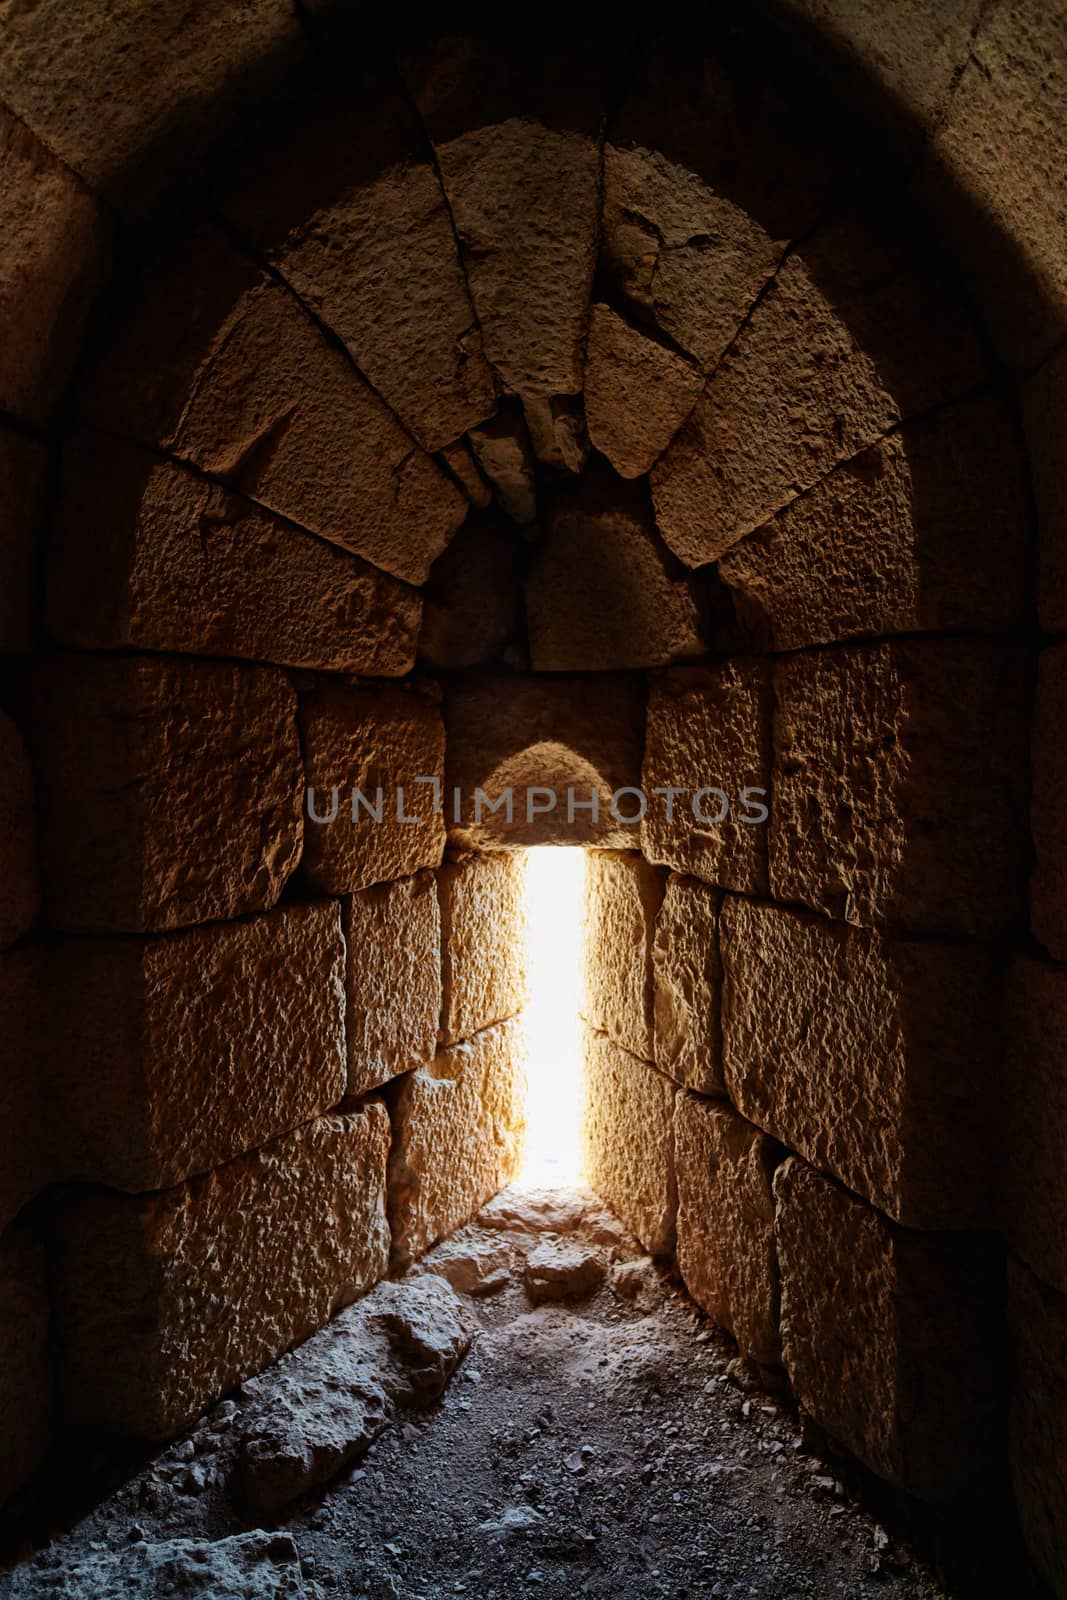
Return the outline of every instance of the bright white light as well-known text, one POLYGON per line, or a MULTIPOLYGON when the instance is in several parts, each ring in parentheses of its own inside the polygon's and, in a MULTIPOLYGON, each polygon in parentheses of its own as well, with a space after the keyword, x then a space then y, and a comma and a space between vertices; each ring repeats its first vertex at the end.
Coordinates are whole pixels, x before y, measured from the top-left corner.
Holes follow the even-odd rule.
POLYGON ((579 1011, 581 1003, 585 852, 577 847, 537 847, 527 852, 527 949, 531 999, 525 1015, 528 1052, 527 1144, 520 1182, 530 1186, 566 1186, 580 1181, 582 1170, 579 1125, 581 1097, 581 1041, 579 1011))

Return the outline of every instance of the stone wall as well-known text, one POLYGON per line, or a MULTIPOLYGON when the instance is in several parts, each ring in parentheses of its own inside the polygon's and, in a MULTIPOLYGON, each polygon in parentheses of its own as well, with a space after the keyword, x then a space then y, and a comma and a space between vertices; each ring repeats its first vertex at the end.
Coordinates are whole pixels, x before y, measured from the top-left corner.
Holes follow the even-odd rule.
POLYGON ((460 1221, 513 1170, 517 1134, 516 847, 549 839, 594 846, 589 1042, 593 1176, 651 1249, 676 1249, 690 1289, 760 1362, 783 1362, 804 1405, 875 1470, 918 1493, 981 1494, 999 1441, 1005 1294, 1018 1351, 1010 1430, 1020 1512, 1041 1570, 1067 1593, 1057 1342, 1067 1284, 1056 1223, 1067 1205, 1057 1148, 1064 1040, 1063 595, 1065 533, 1062 18, 1034 0, 1000 0, 919 18, 913 6, 770 0, 737 12, 770 60, 673 30, 639 53, 620 18, 568 17, 565 58, 551 29, 470 22, 463 46, 407 34, 393 72, 342 61, 359 37, 347 5, 256 0, 231 18, 204 4, 95 11, 49 1, 0 22, 0 310, 5 358, 0 376, 0 994, 8 1065, 0 1089, 2 1493, 40 1461, 53 1419, 163 1433, 460 1221), (639 788, 721 788, 734 804, 718 822, 657 807, 635 824, 611 797, 639 788), (477 815, 473 789, 577 788, 594 810, 477 815), (407 798, 379 824, 345 821, 350 785, 407 798), (766 824, 739 816, 741 789, 766 790, 766 824), (997 1238, 1009 1242, 1008 1290, 999 1288, 997 1238), (944 1415, 913 1418, 932 1384, 944 1415))

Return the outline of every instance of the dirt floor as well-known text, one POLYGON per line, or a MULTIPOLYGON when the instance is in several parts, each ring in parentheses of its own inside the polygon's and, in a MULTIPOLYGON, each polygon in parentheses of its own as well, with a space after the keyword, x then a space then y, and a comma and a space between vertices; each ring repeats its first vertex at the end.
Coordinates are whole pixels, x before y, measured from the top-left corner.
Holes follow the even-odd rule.
POLYGON ((251 1519, 232 1492, 250 1385, 214 1409, 190 1434, 153 1456, 102 1452, 85 1468, 51 1480, 48 1517, 22 1506, 21 1563, 0 1581, 3 1597, 207 1597, 338 1596, 350 1600, 437 1600, 445 1596, 497 1597, 740 1597, 847 1596, 851 1600, 931 1600, 935 1597, 1031 1593, 1024 1575, 986 1527, 957 1530, 955 1542, 925 1529, 926 1560, 910 1544, 903 1509, 878 1502, 871 1481, 833 1456, 788 1400, 751 1386, 755 1375, 587 1191, 553 1197, 509 1191, 424 1263, 439 1268, 459 1293, 450 1297, 464 1332, 446 1364, 460 1363, 442 1398, 425 1410, 403 1405, 373 1443, 340 1429, 356 1460, 274 1519, 251 1519))

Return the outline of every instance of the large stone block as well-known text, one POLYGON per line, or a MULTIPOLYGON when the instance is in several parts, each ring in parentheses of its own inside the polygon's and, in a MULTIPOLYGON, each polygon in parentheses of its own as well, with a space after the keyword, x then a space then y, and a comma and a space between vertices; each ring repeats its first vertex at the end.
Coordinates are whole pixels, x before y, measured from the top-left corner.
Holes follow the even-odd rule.
POLYGON ((677 1096, 674 1129, 678 1196, 677 1261, 689 1293, 717 1325, 732 1333, 744 1355, 768 1366, 779 1362, 781 1352, 778 1326, 779 1290, 774 1225, 773 1171, 781 1152, 776 1143, 727 1107, 686 1091, 677 1096))
POLYGON ((1031 925, 1034 934, 1056 960, 1067 960, 1067 841, 1062 823, 1067 807, 1067 736, 1063 713, 1067 695, 1067 645, 1060 644, 1045 650, 1040 654, 1037 691, 1032 733, 1032 775, 1030 799, 1030 819, 1035 857, 1030 880, 1031 925))
POLYGON ((713 667, 674 668, 654 681, 649 702, 642 782, 649 806, 641 831, 641 847, 649 859, 717 885, 749 893, 767 892, 767 845, 766 808, 769 804, 771 756, 771 676, 768 662, 738 659, 713 667))
POLYGON ((229 657, 369 675, 401 676, 413 666, 422 607, 417 591, 357 557, 286 522, 256 504, 132 446, 83 431, 68 443, 55 538, 49 554, 47 609, 51 631, 63 644, 90 649, 125 647, 229 657))
POLYGON ((220 231, 202 223, 154 259, 127 294, 101 353, 79 386, 78 411, 90 425, 164 448, 303 527, 413 584, 420 584, 467 512, 466 498, 437 463, 418 448, 394 415, 286 288, 238 252, 220 231))
POLYGON ((627 485, 607 471, 587 476, 579 488, 560 495, 551 506, 547 532, 539 544, 525 586, 531 662, 536 671, 602 671, 666 665, 672 661, 697 658, 705 653, 708 641, 701 595, 696 583, 659 540, 645 487, 627 485))
POLYGON ((260 1146, 329 1110, 345 1096, 344 955, 339 906, 329 903, 288 907, 240 922, 198 928, 163 938, 77 941, 54 946, 49 964, 52 995, 45 1082, 55 1130, 57 1175, 133 1192, 167 1188, 260 1146))
POLYGON ((1042 628, 1049 632, 1067 631, 1067 430, 1062 422, 1067 411, 1067 348, 1054 354, 1039 370, 1022 384, 1021 393, 1023 418, 1037 510, 1039 567, 1038 613, 1042 628))
POLYGON ((1021 1264, 1008 1257, 1008 1315, 1014 1343, 1015 1373, 1009 1423, 1011 1471, 1022 1533, 1037 1568, 1058 1596, 1067 1591, 1067 1348, 1067 1297, 1044 1285, 1021 1264))
POLYGON ((466 37, 447 36, 404 51, 401 67, 432 141, 463 254, 464 265, 487 356, 509 392, 526 398, 578 393, 582 383, 582 350, 598 244, 600 168, 599 132, 622 37, 606 38, 572 16, 565 58, 536 26, 468 28, 466 37))
POLYGON ((299 710, 309 797, 303 863, 304 878, 318 893, 347 894, 440 864, 446 835, 439 788, 444 769, 445 735, 440 708, 428 694, 395 686, 353 688, 330 685, 303 697, 299 710))
POLYGON ((647 1063, 632 1056, 601 1033, 584 1028, 584 1102, 582 1132, 586 1179, 652 1255, 669 1255, 675 1245, 677 1197, 674 1154, 673 1118, 677 1087, 647 1063))
POLYGON ((644 725, 644 687, 639 678, 621 675, 570 676, 483 675, 449 689, 444 706, 448 731, 446 802, 450 842, 458 848, 517 848, 548 843, 566 843, 625 849, 636 845, 641 755, 644 725))
POLYGON ((587 343, 584 396, 590 440, 624 479, 646 475, 686 419, 704 384, 699 370, 673 350, 647 337, 604 303, 592 307, 587 343))
POLYGON ((450 444, 494 409, 494 385, 459 261, 450 213, 412 110, 395 78, 385 69, 352 74, 318 97, 315 106, 277 128, 227 183, 220 197, 221 209, 344 344, 361 372, 428 451, 450 444))
POLYGON ((5 356, 0 374, 0 410, 39 424, 47 421, 71 374, 89 309, 106 276, 111 232, 96 202, 72 172, 38 141, 29 129, 5 111, 0 111, 0 237, 4 240, 0 261, 0 332, 5 356))
POLYGON ((389 1167, 389 1211, 394 1267, 402 1267, 458 1227, 468 1222, 488 1199, 517 1176, 525 1124, 525 1049, 521 1020, 516 1018, 486 1030, 468 1041, 440 1051, 432 1063, 416 1069, 401 1081, 392 1106, 393 1144, 389 1167))
POLYGON ((520 565, 524 553, 516 530, 498 514, 471 519, 455 536, 444 553, 435 563, 424 593, 422 626, 418 644, 420 658, 436 669, 459 669, 488 664, 499 658, 514 639, 518 628, 520 589, 520 565))
POLYGON ((6 426, 0 426, 0 653, 25 653, 31 649, 34 629, 34 558, 43 502, 46 450, 41 442, 6 426))
POLYGON ((0 951, 11 944, 35 921, 39 904, 40 892, 35 833, 33 782, 28 755, 16 725, 0 710, 0 951))
POLYGON ((650 1062, 653 1058, 653 1009, 652 944, 657 916, 664 898, 665 874, 637 854, 596 850, 586 855, 584 977, 583 1015, 586 1022, 632 1054, 650 1062))
POLYGON ((180 1431, 210 1402, 305 1338, 384 1276, 389 1260, 384 1188, 390 1125, 385 1107, 372 1102, 357 1112, 320 1118, 258 1150, 170 1190, 143 1196, 123 1196, 103 1190, 68 1190, 59 1194, 50 1223, 56 1314, 56 1349, 62 1416, 66 1426, 159 1439, 180 1431))
POLYGON ((1067 1173, 1062 1155, 1067 1127, 1067 969, 1030 957, 1017 958, 1008 983, 1005 1030, 1007 1057, 1003 1072, 1003 1184, 1001 1225, 1016 1253, 1047 1283, 1067 1294, 1067 1173))
POLYGON ((770 884, 775 899, 800 903, 858 925, 893 925, 913 931, 992 934, 1018 925, 1022 912, 1028 844, 1024 828, 1027 764, 1025 734, 1029 696, 1029 666, 1024 649, 981 642, 947 640, 881 644, 792 656, 775 668, 773 805, 770 832, 770 884))
POLYGON ((604 159, 603 266, 616 293, 710 373, 729 345, 791 239, 808 230, 830 202, 849 162, 813 122, 807 107, 796 104, 751 64, 701 40, 676 36, 658 39, 643 51, 640 68, 618 114, 612 119, 604 159))
POLYGON ((992 1227, 996 1221, 996 1123, 1001 1117, 1003 955, 994 948, 892 938, 790 910, 727 896, 720 920, 723 971, 723 1061, 727 1092, 742 1114, 908 1227, 927 1229, 992 1227))
POLYGON ((46 910, 52 925, 76 931, 162 931, 205 921, 226 920, 273 906, 300 858, 302 783, 295 694, 279 670, 163 657, 112 659, 58 655, 43 661, 29 675, 25 700, 28 736, 37 786, 46 910))
POLYGON ((346 957, 348 1090, 359 1095, 432 1058, 436 1051, 442 999, 441 919, 435 875, 425 870, 405 878, 363 889, 344 902, 346 957))
POLYGON ((525 938, 526 908, 526 864, 524 856, 471 854, 447 861, 437 873, 441 915, 443 999, 441 1015, 441 1039, 444 1044, 453 1044, 518 1014, 528 999, 525 938))
POLYGON ((42 1086, 42 1030, 49 1008, 43 952, 39 946, 31 946, 0 955, 0 1036, 3 1052, 0 1068, 0 1230, 4 1229, 18 1213, 51 1180, 54 1164, 52 1156, 54 1115, 50 1110, 47 1121, 42 1086))
POLYGON ((652 955, 654 1031, 654 1059, 657 1067, 681 1085, 707 1095, 724 1093, 721 1041, 721 1006, 722 968, 719 945, 720 892, 695 879, 673 873, 668 877, 661 906, 656 916, 652 955))
POLYGON ((792 1157, 775 1173, 776 1232, 781 1278, 781 1329, 784 1363, 798 1401, 826 1431, 876 1473, 907 1492, 934 1503, 962 1503, 989 1497, 999 1481, 1003 1448, 1004 1350, 1002 1273, 990 1240, 908 1233, 792 1157))
POLYGON ((262 0, 222 10, 204 0, 191 5, 174 0, 122 0, 102 16, 91 0, 73 5, 64 0, 47 0, 42 4, 7 9, 0 32, 0 97, 64 162, 115 205, 139 218, 158 217, 218 162, 221 152, 310 80, 312 59, 296 14, 286 0, 262 0))
POLYGON ((1023 625, 1027 616, 1025 533, 1028 525, 1025 468, 1010 420, 999 401, 985 396, 965 401, 909 425, 844 464, 724 555, 717 570, 729 587, 738 618, 750 627, 764 630, 769 646, 782 651, 854 637, 925 631, 990 631, 1023 625))
POLYGON ((651 474, 657 521, 666 543, 691 567, 710 563, 838 465, 874 443, 898 422, 975 386, 984 374, 979 348, 968 321, 928 266, 928 255, 904 219, 883 214, 877 223, 854 214, 817 230, 789 256, 713 376, 691 416, 651 474))
POLYGON ((15 1227, 0 1237, 0 1504, 25 1483, 43 1462, 51 1441, 52 1389, 48 1342, 49 1328, 49 1305, 44 1253, 36 1239, 26 1231, 15 1227))

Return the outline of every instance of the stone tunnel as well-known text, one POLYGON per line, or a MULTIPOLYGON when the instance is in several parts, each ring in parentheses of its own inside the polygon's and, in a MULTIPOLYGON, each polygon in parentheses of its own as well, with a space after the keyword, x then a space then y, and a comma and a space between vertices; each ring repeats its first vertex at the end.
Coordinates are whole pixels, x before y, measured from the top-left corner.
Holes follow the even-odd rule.
POLYGON ((1067 525, 1066 38, 1063 13, 1038 1, 778 0, 502 17, 497 8, 398 7, 384 17, 338 0, 11 2, 0 19, 0 650, 0 993, 5 1059, 0 1091, 0 1492, 15 1512, 64 1438, 168 1439, 472 1218, 516 1173, 523 1139, 523 852, 544 844, 586 849, 585 1145, 589 1183, 651 1256, 672 1259, 691 1299, 865 1470, 918 1502, 968 1512, 1010 1504, 1043 1582, 1067 1596, 1067 525))

